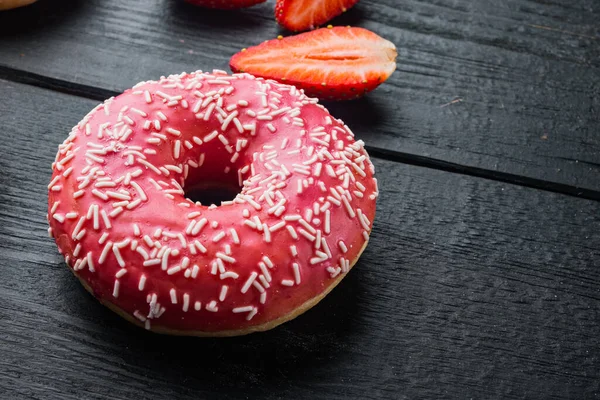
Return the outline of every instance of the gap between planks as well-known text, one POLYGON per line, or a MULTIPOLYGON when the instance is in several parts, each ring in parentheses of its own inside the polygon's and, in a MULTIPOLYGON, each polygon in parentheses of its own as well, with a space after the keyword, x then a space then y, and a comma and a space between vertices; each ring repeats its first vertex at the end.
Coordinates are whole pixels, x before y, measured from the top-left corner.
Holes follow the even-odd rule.
MULTIPOLYGON (((589 200, 600 201, 600 191, 581 188, 576 186, 552 182, 498 171, 463 165, 424 156, 379 148, 375 148, 367 145, 365 147, 371 156, 390 161, 464 175, 502 182, 570 196, 589 200)), ((120 94, 119 92, 66 81, 12 68, 7 66, 0 65, 0 79, 51 90, 92 100, 101 101, 120 94)))

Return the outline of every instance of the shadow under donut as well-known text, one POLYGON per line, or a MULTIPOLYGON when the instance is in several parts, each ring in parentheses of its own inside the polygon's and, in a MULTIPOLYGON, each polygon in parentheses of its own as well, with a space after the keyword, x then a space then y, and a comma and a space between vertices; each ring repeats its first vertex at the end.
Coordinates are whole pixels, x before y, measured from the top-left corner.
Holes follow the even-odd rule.
POLYGON ((348 337, 360 334, 358 321, 361 313, 361 276, 366 268, 359 261, 352 270, 333 291, 318 304, 304 314, 270 331, 231 338, 203 338, 160 335, 145 331, 130 324, 100 304, 81 287, 74 291, 74 285, 81 286, 78 281, 68 272, 63 275, 64 293, 70 298, 63 301, 69 304, 68 312, 86 319, 86 332, 80 333, 91 335, 108 347, 106 351, 120 358, 127 369, 143 367, 144 373, 156 374, 155 378, 163 381, 170 385, 184 385, 191 390, 204 390, 208 385, 213 389, 230 388, 233 381, 238 388, 264 388, 267 384, 277 388, 284 381, 298 374, 311 374, 317 364, 322 370, 326 365, 342 355, 348 343, 348 337))

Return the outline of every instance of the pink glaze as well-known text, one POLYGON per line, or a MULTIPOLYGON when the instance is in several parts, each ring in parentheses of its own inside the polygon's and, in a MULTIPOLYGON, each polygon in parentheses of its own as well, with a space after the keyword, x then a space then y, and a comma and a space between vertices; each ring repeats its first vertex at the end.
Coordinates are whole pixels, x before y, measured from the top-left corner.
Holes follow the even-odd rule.
POLYGON ((116 306, 144 323, 147 328, 160 327, 181 331, 214 332, 245 329, 264 324, 288 314, 307 301, 322 294, 355 261, 368 238, 378 195, 374 170, 361 141, 355 141, 350 130, 340 121, 333 118, 322 106, 293 87, 259 79, 246 74, 228 75, 220 70, 209 74, 197 72, 141 83, 96 107, 73 130, 58 150, 49 187, 49 230, 73 272, 90 286, 95 296, 116 306), (241 193, 231 202, 208 207, 186 199, 183 187, 209 182, 241 185, 241 193))

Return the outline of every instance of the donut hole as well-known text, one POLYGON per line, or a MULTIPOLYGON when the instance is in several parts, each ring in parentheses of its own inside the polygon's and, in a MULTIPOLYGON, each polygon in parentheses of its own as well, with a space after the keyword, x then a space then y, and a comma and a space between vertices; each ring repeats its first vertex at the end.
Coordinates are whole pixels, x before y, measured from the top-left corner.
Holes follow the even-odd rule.
POLYGON ((206 155, 206 159, 203 165, 198 168, 190 168, 188 175, 182 186, 186 198, 195 202, 199 202, 204 206, 209 206, 213 204, 218 206, 225 201, 232 201, 243 189, 239 186, 237 165, 230 165, 226 172, 224 171, 223 160, 226 156, 218 149, 206 155))
POLYGON ((241 192, 241 188, 237 184, 233 185, 232 183, 227 184, 223 182, 204 182, 193 185, 187 185, 184 189, 186 198, 194 202, 199 202, 205 206, 209 206, 213 204, 219 206, 222 202, 234 200, 237 195, 241 192))

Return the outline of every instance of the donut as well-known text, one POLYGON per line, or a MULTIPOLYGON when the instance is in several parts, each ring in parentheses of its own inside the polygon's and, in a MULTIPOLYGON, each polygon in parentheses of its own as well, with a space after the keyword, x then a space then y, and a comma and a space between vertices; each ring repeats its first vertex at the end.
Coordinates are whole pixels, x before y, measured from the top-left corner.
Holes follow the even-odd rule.
POLYGON ((268 330, 303 313, 329 293, 351 269, 368 243, 378 195, 374 169, 361 140, 355 140, 352 131, 316 101, 294 87, 246 74, 230 75, 217 69, 211 73, 184 73, 141 83, 98 105, 73 128, 65 141, 58 147, 48 191, 49 232, 72 272, 100 302, 133 323, 159 333, 202 336, 232 336, 268 330), (192 188, 208 191, 215 187, 235 187, 237 194, 217 205, 196 203, 185 194, 192 188))
POLYGON ((38 0, 0 0, 0 10, 5 10, 12 9, 28 5, 33 3, 37 1, 38 0))

